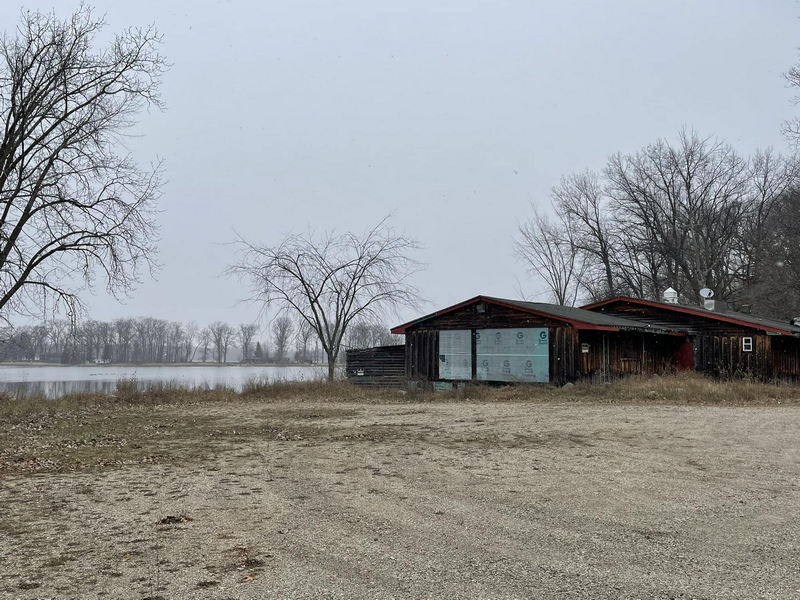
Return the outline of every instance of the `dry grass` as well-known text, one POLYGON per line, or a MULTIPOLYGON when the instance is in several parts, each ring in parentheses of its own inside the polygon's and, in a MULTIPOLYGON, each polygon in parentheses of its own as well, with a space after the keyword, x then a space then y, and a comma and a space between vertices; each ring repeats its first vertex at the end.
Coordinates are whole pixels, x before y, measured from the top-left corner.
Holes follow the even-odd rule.
POLYGON ((473 400, 494 402, 577 402, 686 404, 738 405, 800 403, 800 385, 768 384, 750 380, 717 381, 692 372, 668 376, 630 376, 607 384, 583 383, 561 387, 537 385, 515 385, 496 387, 485 385, 471 385, 461 389, 436 393, 422 393, 415 401, 436 400, 473 400))
POLYGON ((355 436, 370 439, 393 438, 394 430, 364 427, 353 433, 322 422, 327 418, 353 416, 360 405, 434 404, 468 402, 495 403, 588 403, 592 404, 731 405, 735 406, 797 404, 800 399, 800 386, 771 385, 748 381, 716 382, 695 374, 666 377, 630 377, 611 384, 581 384, 564 387, 526 385, 496 387, 476 385, 446 392, 435 392, 363 389, 344 382, 310 382, 251 384, 239 393, 229 389, 189 389, 167 386, 140 392, 133 381, 121 381, 114 395, 77 394, 55 399, 37 397, 7 398, 0 401, 0 473, 83 471, 125 465, 198 462, 246 438, 265 439, 321 440, 355 436), (244 413, 268 416, 267 421, 231 420, 226 414, 244 413), (252 413, 252 405, 264 405, 264 411, 252 413))
POLYGON ((249 382, 240 393, 230 388, 186 388, 168 384, 145 390, 138 389, 135 380, 123 380, 118 382, 115 394, 71 394, 55 399, 38 396, 0 396, 0 419, 11 421, 31 415, 59 415, 71 412, 127 406, 147 406, 191 404, 210 402, 275 402, 279 401, 310 402, 402 403, 419 402, 447 402, 464 400, 494 402, 558 402, 587 401, 607 403, 650 403, 683 404, 690 403, 735 405, 744 404, 779 404, 800 402, 800 385, 763 383, 746 379, 718 381, 692 373, 670 376, 631 376, 608 384, 582 383, 564 387, 557 387, 537 384, 497 386, 475 384, 449 391, 437 392, 417 390, 377 389, 354 386, 345 381, 249 382))

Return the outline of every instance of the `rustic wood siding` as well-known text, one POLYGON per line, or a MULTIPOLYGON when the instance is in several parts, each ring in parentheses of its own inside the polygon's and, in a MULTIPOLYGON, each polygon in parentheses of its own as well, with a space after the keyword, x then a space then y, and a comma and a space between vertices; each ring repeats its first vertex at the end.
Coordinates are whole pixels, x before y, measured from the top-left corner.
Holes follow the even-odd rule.
POLYGON ((768 341, 770 345, 770 359, 773 379, 792 381, 800 380, 800 339, 781 336, 769 336, 768 341))
POLYGON ((576 380, 581 376, 580 361, 580 347, 578 333, 572 326, 550 327, 549 345, 550 355, 550 374, 551 382, 561 384, 576 380))
POLYGON ((757 328, 715 320, 712 312, 706 317, 673 311, 666 308, 639 305, 620 301, 594 310, 625 318, 629 318, 653 325, 687 332, 688 338, 694 345, 695 370, 720 378, 746 376, 766 380, 800 380, 800 339, 794 337, 766 334, 757 328), (753 352, 743 352, 741 339, 745 337, 753 338, 753 352))
POLYGON ((346 374, 349 381, 355 385, 378 387, 403 387, 405 379, 405 345, 396 345, 361 349, 352 349, 346 351, 346 374))
POLYGON ((438 379, 438 331, 425 329, 423 330, 407 330, 406 335, 406 351, 405 366, 406 376, 411 379, 425 381, 430 381, 438 379))
POLYGON ((483 302, 484 312, 478 312, 477 304, 471 304, 426 320, 418 325, 412 325, 408 329, 428 329, 432 330, 451 329, 517 328, 538 327, 555 327, 565 325, 563 321, 533 315, 514 308, 483 302))
MULTIPOLYGON (((563 383, 580 378, 579 344, 577 331, 570 325, 562 321, 533 315, 507 307, 484 303, 484 312, 479 312, 474 303, 443 315, 431 318, 416 326, 412 325, 406 331, 406 374, 410 379, 425 382, 434 381, 439 378, 438 367, 438 334, 439 330, 464 329, 470 330, 474 333, 478 329, 507 328, 529 328, 544 327, 549 329, 549 377, 551 383, 563 383)), ((473 380, 476 375, 475 345, 473 341, 472 372, 473 380)))
POLYGON ((584 378, 599 379, 610 378, 628 374, 662 374, 672 371, 675 367, 675 356, 678 349, 685 340, 683 337, 652 334, 627 331, 613 332, 581 331, 580 336, 580 344, 589 343, 589 353, 580 353, 581 371, 584 378))
POLYGON ((698 335, 694 338, 696 365, 697 369, 713 376, 724 378, 746 376, 768 379, 772 377, 772 367, 770 357, 770 342, 766 334, 757 334, 751 330, 733 334, 698 335), (753 341, 753 350, 747 353, 742 350, 742 337, 750 337, 753 341))

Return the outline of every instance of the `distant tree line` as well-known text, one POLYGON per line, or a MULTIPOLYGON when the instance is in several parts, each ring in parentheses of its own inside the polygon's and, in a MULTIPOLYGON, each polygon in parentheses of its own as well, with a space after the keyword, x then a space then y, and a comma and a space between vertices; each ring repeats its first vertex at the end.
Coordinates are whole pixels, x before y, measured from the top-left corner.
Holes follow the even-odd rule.
MULTIPOLYGON (((90 362, 101 363, 175 364, 192 362, 213 363, 241 362, 254 363, 283 363, 287 362, 310 363, 325 361, 326 356, 312 329, 302 322, 299 326, 285 314, 274 319, 264 339, 259 339, 260 327, 253 323, 243 323, 237 326, 218 321, 201 328, 194 322, 184 323, 147 317, 117 319, 113 321, 88 320, 73 324, 66 320, 55 320, 42 324, 6 328, 0 332, 0 361, 34 361, 79 364, 90 362)), ((386 325, 357 322, 347 335, 346 347, 361 347, 397 343, 397 337, 390 334, 386 325)))
POLYGON ((581 300, 595 300, 621 294, 659 300, 666 287, 673 287, 685 302, 698 303, 701 288, 711 288, 718 298, 740 306, 750 305, 754 312, 786 319, 800 314, 800 192, 797 161, 769 151, 760 151, 749 157, 740 155, 729 144, 684 131, 674 144, 662 139, 632 154, 614 154, 601 172, 585 171, 564 177, 552 192, 553 219, 539 213, 521 226, 515 248, 529 269, 541 278, 556 303, 572 305, 581 300))

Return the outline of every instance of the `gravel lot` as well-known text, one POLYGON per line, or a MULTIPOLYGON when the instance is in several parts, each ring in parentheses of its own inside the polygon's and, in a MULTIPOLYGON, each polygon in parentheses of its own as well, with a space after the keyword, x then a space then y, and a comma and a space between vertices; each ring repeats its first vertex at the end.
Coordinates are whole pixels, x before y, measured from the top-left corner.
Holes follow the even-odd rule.
POLYGON ((800 406, 729 407, 645 404, 487 402, 395 403, 247 402, 131 407, 0 424, 0 598, 21 598, 564 598, 800 598, 800 406))

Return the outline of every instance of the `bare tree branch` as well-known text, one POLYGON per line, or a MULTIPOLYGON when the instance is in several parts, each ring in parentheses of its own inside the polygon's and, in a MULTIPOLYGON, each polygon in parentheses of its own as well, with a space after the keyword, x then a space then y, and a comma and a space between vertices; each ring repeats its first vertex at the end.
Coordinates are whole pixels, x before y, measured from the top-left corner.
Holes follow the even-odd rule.
POLYGON ((117 35, 108 47, 94 51, 95 36, 105 25, 84 6, 63 22, 51 14, 24 12, 15 36, 0 37, 0 291, 0 315, 64 306, 70 315, 79 307, 79 291, 101 277, 109 294, 126 294, 138 280, 141 268, 152 271, 156 239, 155 204, 161 190, 160 163, 145 171, 138 168, 130 156, 115 154, 119 139, 143 106, 161 106, 158 89, 166 63, 157 50, 161 37, 153 28, 129 29, 117 35))
POLYGON ((312 235, 290 235, 276 246, 265 246, 239 240, 242 256, 239 262, 230 268, 230 272, 246 281, 253 291, 252 299, 290 312, 314 331, 328 357, 328 375, 331 380, 344 338, 353 320, 375 318, 400 306, 417 306, 418 295, 410 280, 420 267, 409 255, 419 247, 412 239, 394 232, 385 219, 362 235, 352 233, 336 234, 332 233, 319 237, 312 235))

